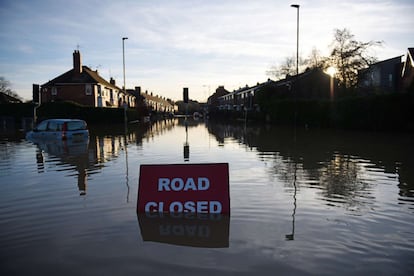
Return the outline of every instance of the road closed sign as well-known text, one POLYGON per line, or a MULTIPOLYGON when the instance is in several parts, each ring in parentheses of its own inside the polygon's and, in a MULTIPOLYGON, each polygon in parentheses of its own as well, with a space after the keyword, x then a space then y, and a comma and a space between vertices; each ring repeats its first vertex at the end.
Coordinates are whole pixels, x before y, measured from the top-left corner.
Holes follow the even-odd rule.
POLYGON ((229 214, 230 210, 229 181, 229 171, 227 163, 209 163, 207 164, 173 164, 151 165, 140 165, 140 171, 137 209, 137 213, 188 213, 229 214))

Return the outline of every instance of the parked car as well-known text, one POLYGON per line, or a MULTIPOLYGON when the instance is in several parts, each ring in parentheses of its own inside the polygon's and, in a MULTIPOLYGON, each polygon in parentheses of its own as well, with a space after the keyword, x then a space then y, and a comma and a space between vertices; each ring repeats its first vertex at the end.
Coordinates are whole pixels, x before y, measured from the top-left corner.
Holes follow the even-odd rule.
POLYGON ((74 119, 49 119, 41 122, 31 131, 26 134, 26 139, 30 140, 34 142, 38 141, 51 140, 72 140, 81 141, 89 139, 89 133, 88 129, 87 124, 84 120, 74 119))

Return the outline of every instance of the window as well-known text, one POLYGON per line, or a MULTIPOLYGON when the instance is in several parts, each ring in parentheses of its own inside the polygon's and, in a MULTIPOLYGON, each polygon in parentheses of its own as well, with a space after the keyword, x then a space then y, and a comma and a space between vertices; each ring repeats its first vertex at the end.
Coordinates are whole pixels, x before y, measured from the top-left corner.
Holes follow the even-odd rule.
POLYGON ((48 131, 55 131, 59 130, 58 125, 58 123, 54 121, 50 121, 47 128, 48 131))
POLYGON ((87 129, 86 123, 83 121, 71 121, 66 123, 67 125, 67 130, 72 131, 79 130, 83 130, 87 129))
POLYGON ((47 128, 48 122, 46 121, 44 121, 40 123, 36 128, 36 130, 41 131, 45 131, 47 128))
POLYGON ((393 75, 391 74, 388 75, 389 87, 392 87, 393 85, 393 75))
POLYGON ((101 86, 99 85, 97 85, 98 93, 97 91, 99 97, 100 95, 101 97, 101 86))
POLYGON ((85 94, 89 96, 92 95, 92 88, 91 84, 86 84, 85 87, 85 94))
POLYGON ((57 95, 57 88, 56 87, 52 87, 52 91, 51 94, 53 95, 57 95))

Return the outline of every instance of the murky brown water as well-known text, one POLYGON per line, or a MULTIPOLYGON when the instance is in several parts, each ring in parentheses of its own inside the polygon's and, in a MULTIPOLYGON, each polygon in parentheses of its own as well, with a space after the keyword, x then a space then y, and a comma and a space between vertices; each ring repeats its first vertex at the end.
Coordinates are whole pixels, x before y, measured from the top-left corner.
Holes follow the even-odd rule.
POLYGON ((329 275, 408 275, 414 273, 414 140, 412 135, 299 129, 190 122, 187 133, 182 123, 176 119, 158 123, 148 127, 130 126, 126 136, 123 127, 91 128, 90 142, 86 144, 57 144, 35 145, 23 139, 2 136, 0 144, 0 275, 210 275, 214 273, 220 275, 324 274, 329 275), (230 177, 231 216, 208 218, 181 217, 154 221, 136 214, 139 169, 140 164, 221 162, 229 163, 230 177))

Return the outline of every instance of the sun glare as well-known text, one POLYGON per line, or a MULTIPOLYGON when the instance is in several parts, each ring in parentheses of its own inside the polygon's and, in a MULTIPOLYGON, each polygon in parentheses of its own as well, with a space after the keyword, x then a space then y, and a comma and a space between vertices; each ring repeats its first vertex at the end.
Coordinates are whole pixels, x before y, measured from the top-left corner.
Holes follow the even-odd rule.
POLYGON ((328 75, 329 74, 331 77, 335 77, 333 76, 335 75, 337 71, 335 67, 331 66, 329 67, 328 67, 326 71, 328 75))

